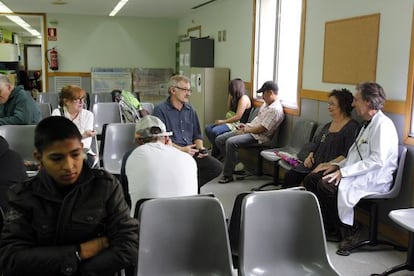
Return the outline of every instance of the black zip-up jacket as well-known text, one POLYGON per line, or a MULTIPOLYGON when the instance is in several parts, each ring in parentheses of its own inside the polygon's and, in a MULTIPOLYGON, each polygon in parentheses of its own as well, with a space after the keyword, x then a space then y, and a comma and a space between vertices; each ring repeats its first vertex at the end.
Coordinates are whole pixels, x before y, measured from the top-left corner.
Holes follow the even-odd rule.
POLYGON ((46 275, 111 275, 120 270, 136 263, 138 247, 138 224, 136 220, 130 217, 130 212, 124 198, 121 186, 113 176, 102 170, 91 170, 84 164, 82 172, 77 182, 66 193, 59 190, 45 171, 41 170, 37 176, 25 182, 12 186, 9 192, 9 199, 10 209, 7 213, 4 227, 2 231, 0 246, 0 260, 4 276, 46 275), (78 245, 99 236, 108 236, 109 246, 94 257, 87 260, 78 261, 75 253, 78 245))

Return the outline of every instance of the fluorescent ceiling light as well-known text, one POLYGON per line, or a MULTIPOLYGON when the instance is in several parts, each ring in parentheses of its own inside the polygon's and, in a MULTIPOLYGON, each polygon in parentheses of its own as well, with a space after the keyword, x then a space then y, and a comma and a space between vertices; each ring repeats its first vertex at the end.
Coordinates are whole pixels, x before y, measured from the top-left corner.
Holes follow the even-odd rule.
POLYGON ((5 13, 13 13, 13 11, 8 8, 5 4, 0 1, 0 12, 5 13))
POLYGON ((40 34, 37 30, 33 29, 30 25, 21 18, 18 16, 13 16, 9 15, 11 16, 6 16, 8 19, 14 22, 26 30, 30 33, 35 36, 40 36, 40 34))
MULTIPOLYGON (((40 36, 40 33, 36 30, 34 29, 26 22, 20 17, 18 16, 8 15, 7 18, 26 30, 35 36, 40 36)), ((8 8, 5 4, 0 1, 0 12, 7 13, 13 13, 13 11, 8 8)))
POLYGON ((115 16, 118 12, 128 1, 129 0, 120 0, 113 10, 110 12, 109 16, 115 16))

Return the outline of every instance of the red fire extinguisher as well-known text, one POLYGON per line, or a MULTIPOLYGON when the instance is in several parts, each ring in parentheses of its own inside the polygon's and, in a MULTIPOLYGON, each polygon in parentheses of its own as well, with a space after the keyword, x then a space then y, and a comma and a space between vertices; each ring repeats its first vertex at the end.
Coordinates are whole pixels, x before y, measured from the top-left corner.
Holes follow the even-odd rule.
POLYGON ((58 70, 59 67, 58 62, 58 53, 56 49, 54 48, 50 49, 46 51, 49 52, 49 59, 46 54, 46 58, 47 58, 49 64, 49 68, 52 70, 58 70))

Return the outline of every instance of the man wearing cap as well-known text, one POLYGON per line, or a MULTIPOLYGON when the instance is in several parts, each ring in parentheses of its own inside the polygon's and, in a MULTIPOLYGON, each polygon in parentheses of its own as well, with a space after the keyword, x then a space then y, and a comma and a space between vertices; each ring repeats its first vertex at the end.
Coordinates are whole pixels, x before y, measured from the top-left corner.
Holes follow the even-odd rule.
POLYGON ((224 161, 223 177, 219 181, 219 183, 228 183, 233 181, 233 172, 238 161, 238 148, 258 144, 270 141, 276 130, 284 119, 283 107, 278 99, 278 85, 272 81, 266 81, 263 85, 256 93, 263 93, 263 99, 265 103, 261 107, 257 115, 250 123, 244 124, 240 124, 237 130, 225 133, 217 137, 215 141, 218 148, 225 158, 224 161))
POLYGON ((0 75, 0 125, 20 125, 37 124, 41 119, 41 115, 40 108, 29 94, 24 90, 22 86, 15 87, 10 81, 6 75, 0 75))
POLYGON ((199 120, 196 112, 188 102, 191 94, 190 83, 189 79, 185 76, 181 75, 176 75, 171 77, 168 86, 169 96, 165 102, 155 106, 153 115, 161 119, 166 126, 167 130, 173 132, 171 139, 174 147, 194 157, 196 161, 198 170, 198 185, 200 187, 216 177, 219 176, 222 170, 222 165, 220 161, 208 155, 208 151, 204 148, 199 120))
POLYGON ((126 160, 125 167, 125 172, 128 182, 128 186, 132 204, 131 215, 134 213, 136 201, 142 198, 165 197, 196 195, 198 190, 197 179, 197 168, 195 160, 189 155, 173 147, 170 138, 173 132, 167 132, 164 123, 158 118, 154 116, 148 115, 137 121, 135 129, 135 139, 139 146, 132 151, 126 160))

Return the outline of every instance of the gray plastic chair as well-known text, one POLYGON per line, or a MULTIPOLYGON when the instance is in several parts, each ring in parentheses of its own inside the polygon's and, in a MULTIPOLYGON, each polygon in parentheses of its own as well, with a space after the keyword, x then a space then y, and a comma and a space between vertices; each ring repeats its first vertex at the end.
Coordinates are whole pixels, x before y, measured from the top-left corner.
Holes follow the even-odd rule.
POLYGON ((308 275, 322 275, 331 276, 339 274, 332 265, 327 252, 327 248, 320 209, 317 199, 312 193, 306 191, 288 190, 256 192, 246 196, 242 203, 241 226, 241 236, 239 256, 240 260, 239 275, 250 275, 273 276, 282 275, 297 276, 308 275))
POLYGON ((402 270, 414 271, 414 208, 410 208, 404 209, 393 210, 389 213, 389 217, 400 226, 409 231, 409 239, 407 257, 406 262, 402 264, 393 267, 387 270, 380 274, 372 274, 375 275, 379 275, 383 276, 392 274, 402 270))
POLYGON ((267 183, 255 189, 260 190, 268 186, 275 185, 279 185, 279 163, 281 159, 273 152, 278 151, 283 151, 295 156, 299 153, 304 144, 310 142, 314 134, 317 124, 314 120, 302 119, 298 120, 294 127, 291 137, 287 145, 283 147, 263 150, 260 153, 261 157, 269 161, 273 162, 274 169, 273 174, 273 183, 267 183))
POLYGON ((104 124, 115 123, 121 123, 121 113, 119 108, 119 104, 114 102, 109 102, 111 103, 97 103, 93 105, 94 123, 94 128, 96 131, 98 136, 102 135, 102 129, 104 124))
MULTIPOLYGON (((309 143, 305 143, 304 146, 314 143, 317 143, 317 141, 316 141, 319 134, 322 130, 325 125, 324 122, 323 124, 319 124, 315 131, 314 132, 313 136, 310 142, 309 143)), ((278 165, 286 170, 288 170, 292 169, 292 167, 289 163, 284 160, 279 160, 278 165)), ((302 159, 305 159, 308 156, 306 156, 302 159)), ((302 146, 302 148, 301 151, 303 148, 302 146)), ((299 158, 299 153, 298 156, 299 158)), ((305 160, 301 160, 303 161, 305 160)))
POLYGON ((152 114, 154 109, 154 104, 149 102, 143 102, 141 103, 143 110, 144 108, 147 112, 148 111, 149 114, 152 114))
POLYGON ((53 92, 39 92, 36 98, 37 102, 42 103, 49 103, 51 106, 52 110, 58 108, 59 106, 59 93, 53 92))
POLYGON ((342 256, 347 256, 358 249, 364 246, 374 247, 378 245, 388 245, 393 247, 398 250, 404 250, 406 249, 396 244, 390 242, 386 240, 378 240, 378 203, 383 200, 396 198, 399 194, 403 180, 403 176, 407 151, 406 147, 402 145, 399 145, 398 166, 394 176, 393 184, 389 191, 386 193, 381 194, 369 195, 361 199, 358 205, 368 205, 369 215, 369 235, 367 240, 363 240, 344 249, 339 249, 336 253, 342 256))
POLYGON ((104 137, 103 154, 103 168, 109 172, 113 174, 119 175, 121 170, 122 159, 124 155, 127 151, 135 146, 134 136, 135 130, 135 123, 112 123, 107 125, 104 137))
POLYGON ((34 162, 36 161, 33 155, 34 150, 35 152, 34 141, 34 134, 36 125, 2 125, 0 128, 0 136, 3 136, 9 144, 9 148, 19 153, 23 159, 23 160, 28 161, 34 162))
POLYGON ((39 102, 37 103, 41 112, 42 118, 43 119, 51 116, 52 111, 51 104, 49 103, 39 103, 39 102))
POLYGON ((98 103, 102 103, 104 102, 108 103, 113 102, 112 96, 110 92, 98 92, 100 93, 95 92, 90 94, 90 106, 89 104, 91 111, 93 108, 94 104, 98 103))
POLYGON ((228 276, 232 275, 232 265, 224 212, 221 204, 216 198, 196 196, 192 197, 185 197, 154 199, 146 201, 142 204, 139 213, 140 228, 139 237, 139 246, 137 270, 137 276, 165 276, 200 275, 213 275, 228 276))

